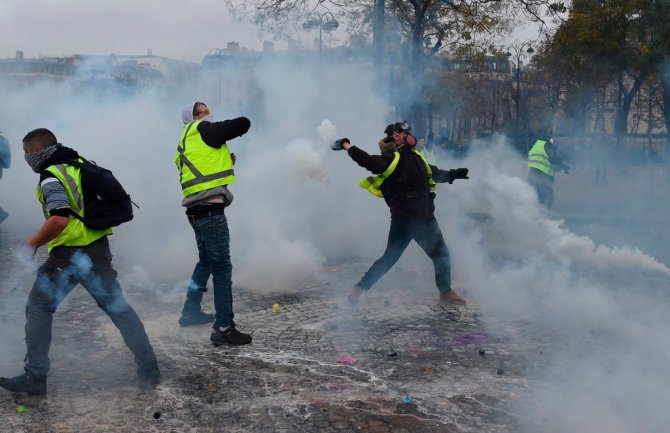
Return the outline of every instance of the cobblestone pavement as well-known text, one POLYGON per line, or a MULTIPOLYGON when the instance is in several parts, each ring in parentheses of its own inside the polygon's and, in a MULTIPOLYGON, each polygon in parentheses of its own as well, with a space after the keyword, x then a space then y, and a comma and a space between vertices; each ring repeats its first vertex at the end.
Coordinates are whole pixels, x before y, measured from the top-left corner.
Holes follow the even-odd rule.
MULTIPOLYGON (((359 308, 351 309, 341 301, 346 290, 340 282, 354 280, 368 265, 352 263, 331 268, 321 283, 290 294, 254 295, 241 288, 235 288, 236 321, 255 336, 252 346, 214 348, 209 341, 210 326, 179 328, 177 321, 180 304, 175 298, 155 296, 166 288, 141 286, 123 280, 127 297, 143 319, 160 361, 164 379, 155 391, 141 391, 135 382, 132 358, 112 324, 81 288, 75 289, 55 316, 48 395, 34 398, 0 392, 1 432, 81 432, 85 431, 152 432, 513 432, 521 416, 514 407, 517 394, 527 385, 523 377, 523 350, 513 330, 497 324, 493 335, 475 309, 440 305, 435 290, 421 287, 433 276, 400 269, 392 272, 389 284, 362 298, 359 308), (336 362, 340 355, 357 359, 353 365, 336 362), (282 306, 278 314, 271 311, 275 302, 282 306), (23 406, 28 412, 16 411, 23 406)), ((0 313, 4 331, 1 344, 12 348, 13 356, 3 358, 1 375, 19 374, 23 352, 23 305, 33 277, 30 271, 10 279, 7 265, 15 259, 5 252, 0 270, 4 283, 0 288, 4 300, 0 313)))

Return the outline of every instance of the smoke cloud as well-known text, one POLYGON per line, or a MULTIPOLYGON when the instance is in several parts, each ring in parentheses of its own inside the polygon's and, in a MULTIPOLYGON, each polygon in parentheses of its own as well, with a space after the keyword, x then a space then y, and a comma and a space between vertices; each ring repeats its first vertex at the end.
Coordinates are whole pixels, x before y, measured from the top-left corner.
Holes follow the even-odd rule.
MULTIPOLYGON (((35 196, 36 175, 21 160, 21 137, 36 127, 49 127, 63 143, 114 172, 140 207, 133 221, 116 229, 111 239, 115 265, 124 281, 156 287, 156 296, 180 303, 197 257, 193 233, 185 217, 174 156, 181 129, 180 112, 183 105, 198 98, 211 106, 216 120, 246 115, 253 122, 249 133, 228 143, 237 156, 233 203, 226 211, 230 227, 234 285, 255 293, 298 290, 320 280, 328 265, 354 259, 370 263, 383 252, 389 223, 388 210, 383 201, 358 188, 357 181, 368 174, 349 159, 346 153, 329 150, 332 140, 346 136, 356 145, 374 154, 385 124, 396 120, 375 92, 369 66, 361 64, 319 65, 273 56, 238 74, 253 78, 260 87, 263 103, 253 109, 232 106, 231 97, 207 91, 218 85, 201 78, 170 89, 148 89, 138 93, 84 92, 66 83, 44 83, 24 88, 2 87, 5 102, 0 108, 1 127, 13 145, 14 163, 0 182, 1 205, 12 215, 1 226, 3 247, 18 248, 43 222, 35 196)), ((443 168, 470 167, 470 179, 438 187, 437 216, 451 252, 455 288, 486 314, 513 323, 523 320, 531 336, 551 334, 555 339, 552 350, 529 373, 536 386, 519 401, 531 419, 528 431, 576 432, 619 431, 663 432, 668 422, 667 374, 668 348, 667 290, 670 271, 662 261, 644 252, 643 245, 623 245, 619 227, 609 233, 610 242, 595 241, 587 232, 579 233, 558 216, 542 209, 524 175, 525 159, 512 151, 502 137, 475 143, 468 158, 456 160, 443 155, 437 164, 443 168)), ((430 260, 413 245, 399 263, 431 271, 430 260)), ((16 262, 1 283, 7 287, 28 280, 26 267, 16 262)), ((0 350, 2 365, 16 362, 10 350, 0 350)), ((8 320, 2 324, 22 336, 22 324, 8 320)), ((2 349, 17 342, 0 339, 2 349)), ((223 76, 224 85, 241 77, 223 76)), ((344 288, 334 288, 334 296, 344 295, 344 288)))

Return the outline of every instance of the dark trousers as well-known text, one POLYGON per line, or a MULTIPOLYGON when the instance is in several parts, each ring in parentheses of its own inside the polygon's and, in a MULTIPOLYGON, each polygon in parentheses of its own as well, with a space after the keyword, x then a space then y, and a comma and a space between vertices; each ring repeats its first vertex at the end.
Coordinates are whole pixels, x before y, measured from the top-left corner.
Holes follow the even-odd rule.
POLYGON ((117 280, 117 274, 111 264, 112 257, 107 238, 105 237, 84 247, 70 247, 62 246, 54 248, 45 262, 38 270, 36 279, 28 299, 26 309, 26 341, 27 349, 25 370, 37 377, 45 377, 50 367, 48 355, 52 339, 52 319, 57 307, 79 282, 94 299, 99 307, 108 315, 119 330, 125 343, 133 353, 135 361, 140 368, 149 368, 156 363, 156 358, 140 318, 123 297, 122 290, 117 280))
POLYGON ((218 215, 195 217, 189 217, 189 221, 194 231, 199 254, 199 259, 194 268, 187 292, 187 297, 183 312, 192 309, 199 309, 202 298, 202 293, 211 274, 212 277, 215 314, 214 329, 225 328, 232 324, 234 316, 232 290, 232 264, 230 254, 230 239, 226 216, 222 214, 218 215))
POLYGON ((539 203, 543 205, 549 210, 553 206, 554 198, 553 186, 555 178, 533 168, 529 168, 528 175, 528 179, 530 184, 535 190, 537 194, 539 203))
POLYGON ((431 259, 434 265, 436 285, 441 294, 451 291, 451 273, 449 252, 442 233, 434 216, 427 218, 416 218, 392 215, 387 245, 382 257, 375 261, 357 284, 362 290, 367 290, 371 287, 384 275, 388 272, 401 256, 411 241, 415 240, 431 259))

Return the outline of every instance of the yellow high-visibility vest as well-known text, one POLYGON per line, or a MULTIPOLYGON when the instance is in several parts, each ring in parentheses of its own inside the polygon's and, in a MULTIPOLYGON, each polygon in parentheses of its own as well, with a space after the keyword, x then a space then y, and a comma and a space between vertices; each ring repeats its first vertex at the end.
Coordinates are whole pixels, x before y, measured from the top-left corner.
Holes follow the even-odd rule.
MULTIPOLYGON (((70 215, 68 223, 64 230, 55 238, 48 243, 48 253, 55 247, 60 246, 85 246, 103 237, 113 233, 111 228, 103 230, 95 230, 88 227, 80 220, 70 215)), ((81 178, 80 169, 74 165, 60 164, 49 166, 46 170, 54 175, 60 182, 63 186, 68 197, 70 208, 72 211, 83 217, 85 213, 83 206, 83 198, 81 186, 81 178)), ((45 198, 40 184, 37 187, 37 197, 43 207, 43 211, 46 218, 48 217, 45 198)))
POLYGON ((235 181, 232 158, 225 142, 220 148, 209 147, 203 140, 197 128, 200 121, 196 121, 184 125, 182 133, 175 157, 175 163, 179 170, 181 187, 185 198, 194 193, 233 183, 235 181))
MULTIPOLYGON (((358 185, 372 194, 383 199, 383 194, 381 190, 381 186, 386 178, 390 176, 397 167, 400 156, 399 152, 395 151, 394 154, 394 159, 386 170, 382 174, 378 175, 369 176, 359 181, 358 185)), ((420 157, 424 163, 427 170, 429 187, 431 192, 435 191, 436 182, 433 180, 431 168, 422 153, 415 148, 411 150, 420 157)))
POLYGON ((545 147, 546 141, 542 140, 537 140, 533 146, 530 150, 528 154, 528 167, 531 167, 537 169, 550 176, 554 176, 554 169, 552 164, 546 152, 545 147))

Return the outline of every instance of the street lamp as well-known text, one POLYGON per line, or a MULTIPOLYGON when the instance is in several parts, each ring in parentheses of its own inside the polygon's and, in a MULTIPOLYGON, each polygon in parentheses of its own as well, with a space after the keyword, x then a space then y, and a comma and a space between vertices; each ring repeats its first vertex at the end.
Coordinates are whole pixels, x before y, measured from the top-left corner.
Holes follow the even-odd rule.
POLYGON ((516 60, 516 65, 515 78, 516 82, 515 105, 515 139, 518 140, 519 128, 520 102, 520 63, 521 59, 524 55, 524 48, 528 47, 525 52, 529 55, 533 54, 534 50, 529 43, 523 43, 520 48, 513 47, 509 47, 505 55, 508 59, 512 59, 512 53, 508 50, 513 50, 515 54, 516 60))
POLYGON ((335 30, 339 27, 339 23, 331 12, 328 11, 323 13, 315 12, 310 13, 307 17, 307 19, 302 25, 303 29, 307 31, 319 28, 319 58, 321 58, 322 48, 322 32, 331 32, 335 30))

